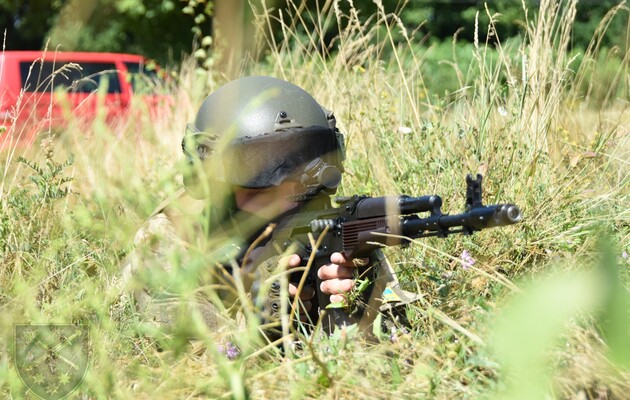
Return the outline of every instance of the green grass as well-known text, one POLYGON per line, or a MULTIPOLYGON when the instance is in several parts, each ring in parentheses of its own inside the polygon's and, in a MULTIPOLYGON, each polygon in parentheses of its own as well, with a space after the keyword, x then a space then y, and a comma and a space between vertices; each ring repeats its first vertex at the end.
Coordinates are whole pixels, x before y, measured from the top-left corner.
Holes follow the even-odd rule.
MULTIPOLYGON (((323 105, 334 110, 348 145, 347 171, 340 193, 441 195, 448 213, 463 211, 466 172, 483 172, 486 203, 513 202, 521 206, 525 218, 518 226, 485 231, 470 237, 419 240, 406 249, 387 251, 407 289, 421 291, 424 299, 409 310, 411 330, 392 341, 387 337, 367 345, 355 331, 340 332, 284 357, 260 345, 251 334, 235 335, 244 356, 228 362, 194 317, 184 318, 178 332, 198 334, 208 350, 195 353, 179 335, 170 339, 150 334, 118 289, 120 260, 129 253, 135 231, 160 202, 179 187, 180 143, 186 121, 191 121, 202 96, 224 82, 231 71, 202 72, 186 62, 179 72, 175 107, 154 119, 143 117, 112 129, 97 121, 88 133, 71 124, 59 137, 36 144, 19 161, 16 155, 3 154, 0 208, 0 397, 29 398, 14 367, 13 330, 14 323, 83 323, 89 328, 91 362, 82 385, 69 398, 289 397, 294 398, 624 398, 630 387, 628 294, 630 262, 623 254, 630 253, 628 58, 604 69, 575 69, 564 40, 572 22, 553 25, 554 12, 539 13, 548 19, 526 22, 529 29, 523 39, 498 46, 481 43, 456 47, 456 63, 442 47, 423 47, 411 36, 407 45, 391 45, 388 32, 399 29, 394 18, 378 15, 366 26, 349 15, 335 14, 334 8, 320 17, 348 21, 333 53, 322 57, 317 35, 293 37, 289 28, 286 40, 261 63, 246 65, 248 74, 271 74, 305 87, 323 105), (477 260, 473 268, 464 269, 459 257, 465 249, 477 260), (582 90, 586 82, 602 87, 603 98, 582 90)), ((603 57, 594 52, 583 59, 603 57)))

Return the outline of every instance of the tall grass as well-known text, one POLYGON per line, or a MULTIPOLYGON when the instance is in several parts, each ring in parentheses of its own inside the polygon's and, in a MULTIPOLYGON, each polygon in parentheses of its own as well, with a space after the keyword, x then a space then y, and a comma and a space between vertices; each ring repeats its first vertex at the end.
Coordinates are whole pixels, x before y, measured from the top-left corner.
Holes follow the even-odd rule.
MULTIPOLYGON (((61 137, 33 146, 22 161, 10 156, 4 164, 0 210, 0 335, 0 395, 22 399, 27 391, 17 376, 11 351, 13 323, 67 322, 88 324, 91 341, 91 363, 83 384, 71 397, 110 398, 254 397, 331 398, 623 398, 630 388, 627 351, 628 325, 627 296, 630 243, 628 172, 628 97, 628 62, 627 55, 621 59, 606 90, 610 95, 597 104, 577 90, 596 75, 597 37, 577 70, 568 46, 576 2, 541 1, 538 12, 523 9, 524 32, 518 40, 505 41, 490 34, 501 15, 490 15, 490 26, 477 26, 469 64, 450 59, 441 65, 460 86, 447 94, 431 91, 432 74, 445 74, 425 68, 435 48, 426 46, 384 7, 366 23, 352 6, 346 14, 335 0, 317 15, 304 14, 293 1, 280 15, 256 2, 254 9, 261 34, 270 26, 280 26, 283 38, 269 46, 265 62, 246 64, 247 74, 271 74, 302 86, 336 114, 348 146, 347 168, 341 193, 441 195, 449 213, 463 209, 465 172, 484 173, 485 202, 514 202, 522 207, 525 217, 520 225, 462 237, 417 241, 408 248, 389 252, 405 288, 422 292, 424 298, 407 312, 412 328, 367 346, 353 329, 317 339, 304 349, 282 356, 271 350, 262 351, 252 335, 235 332, 244 355, 232 362, 221 356, 214 342, 205 339, 206 352, 195 352, 182 341, 151 336, 118 287, 120 261, 130 251, 134 233, 155 207, 181 185, 178 170, 181 137, 203 96, 226 81, 221 71, 199 71, 191 61, 180 66, 175 106, 153 119, 142 116, 113 128, 97 121, 88 133, 71 124, 61 137), (343 28, 330 45, 323 30, 334 23, 343 28), (471 267, 460 257, 465 249, 477 261, 471 267), (606 237, 614 246, 597 245, 597 238, 606 237)), ((194 322, 179 327, 180 332, 205 332, 194 322)), ((618 7, 611 12, 627 17, 627 8, 618 7)))

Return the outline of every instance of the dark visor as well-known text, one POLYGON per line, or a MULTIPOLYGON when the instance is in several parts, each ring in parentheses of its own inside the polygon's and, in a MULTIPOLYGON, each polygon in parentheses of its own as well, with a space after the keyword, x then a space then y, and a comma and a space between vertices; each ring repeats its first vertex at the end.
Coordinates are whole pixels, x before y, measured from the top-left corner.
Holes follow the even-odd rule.
POLYGON ((335 166, 342 170, 341 159, 341 151, 335 132, 331 129, 318 126, 314 126, 306 128, 291 129, 250 138, 240 138, 233 141, 225 150, 222 156, 227 180, 235 185, 250 188, 262 188, 277 185, 302 173, 304 166, 314 159, 320 158, 325 162, 335 166))

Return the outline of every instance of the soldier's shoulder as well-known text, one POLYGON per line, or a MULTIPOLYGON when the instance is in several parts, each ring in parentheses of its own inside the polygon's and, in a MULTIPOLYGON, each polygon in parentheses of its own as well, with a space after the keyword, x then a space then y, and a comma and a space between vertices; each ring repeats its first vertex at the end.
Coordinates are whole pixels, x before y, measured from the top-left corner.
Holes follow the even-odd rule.
POLYGON ((191 198, 183 189, 175 193, 160 204, 143 224, 137 232, 134 239, 134 245, 146 244, 149 241, 164 237, 173 239, 177 237, 182 236, 182 232, 187 232, 194 228, 198 222, 204 206, 204 201, 191 198))
POLYGON ((134 245, 137 246, 148 243, 157 238, 167 236, 174 234, 175 230, 173 223, 164 212, 158 212, 149 217, 137 231, 134 237, 134 245))

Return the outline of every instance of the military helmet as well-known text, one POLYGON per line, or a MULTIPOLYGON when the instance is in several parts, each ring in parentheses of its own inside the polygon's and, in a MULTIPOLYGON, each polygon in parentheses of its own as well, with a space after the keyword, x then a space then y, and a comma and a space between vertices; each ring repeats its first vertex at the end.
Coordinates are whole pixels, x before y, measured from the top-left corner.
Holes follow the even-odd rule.
MULTIPOLYGON (((208 174, 210 180, 248 188, 262 188, 277 185, 286 180, 294 179, 301 174, 306 166, 313 169, 314 159, 321 169, 321 164, 343 171, 344 146, 343 135, 337 130, 334 115, 321 106, 310 94, 294 84, 273 77, 253 76, 235 80, 217 89, 204 100, 193 123, 188 124, 182 145, 184 153, 191 164, 197 163, 206 164, 211 160, 212 170, 208 174)), ((187 189, 200 182, 199 174, 184 175, 187 189)))

